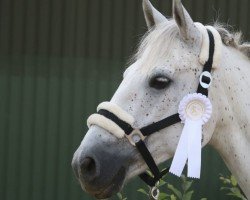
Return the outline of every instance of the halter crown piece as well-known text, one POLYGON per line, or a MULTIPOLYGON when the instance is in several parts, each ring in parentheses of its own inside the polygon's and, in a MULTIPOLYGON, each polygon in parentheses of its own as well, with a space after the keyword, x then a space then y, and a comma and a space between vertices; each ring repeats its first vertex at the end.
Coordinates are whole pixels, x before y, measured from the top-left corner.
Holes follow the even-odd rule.
POLYGON ((152 156, 144 142, 145 138, 152 134, 177 123, 182 122, 184 126, 170 169, 170 172, 178 176, 180 176, 184 168, 186 161, 188 161, 188 177, 200 178, 201 162, 201 154, 202 126, 210 119, 212 112, 212 106, 210 101, 208 98, 208 88, 210 87, 212 80, 211 69, 217 67, 220 61, 220 56, 222 44, 220 35, 212 26, 206 26, 206 27, 199 23, 195 23, 196 26, 202 34, 203 39, 202 46, 199 58, 199 62, 204 66, 202 74, 200 76, 198 88, 196 92, 185 96, 180 103, 178 113, 174 114, 159 121, 148 125, 139 129, 134 129, 132 126, 135 120, 131 115, 118 106, 110 102, 104 102, 99 105, 97 109, 97 113, 90 116, 87 121, 88 127, 92 125, 97 125, 103 128, 119 138, 126 137, 132 145, 136 147, 145 161, 153 175, 152 177, 146 173, 139 175, 144 182, 151 187, 151 195, 154 199, 158 199, 159 191, 157 188, 157 184, 162 177, 168 172, 168 168, 160 172, 152 156))

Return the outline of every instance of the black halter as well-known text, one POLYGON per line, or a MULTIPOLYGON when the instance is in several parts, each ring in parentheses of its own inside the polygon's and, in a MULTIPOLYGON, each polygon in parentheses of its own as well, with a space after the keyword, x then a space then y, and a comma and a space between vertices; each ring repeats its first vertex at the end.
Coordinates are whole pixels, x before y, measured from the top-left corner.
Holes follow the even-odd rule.
MULTIPOLYGON (((139 129, 135 129, 129 124, 122 120, 114 114, 106 110, 102 109, 98 111, 98 114, 102 115, 109 119, 119 126, 125 133, 131 144, 137 148, 153 175, 152 177, 146 173, 139 174, 139 176, 148 186, 154 187, 159 180, 167 173, 168 173, 169 169, 166 169, 162 171, 159 170, 151 154, 146 146, 144 142, 145 138, 150 135, 161 130, 177 123, 181 121, 178 113, 174 114, 159 121, 146 126, 139 129)), ((207 30, 210 42, 209 47, 209 57, 208 61, 204 65, 203 72, 200 77, 200 82, 196 93, 200 93, 208 97, 208 87, 205 87, 211 84, 211 76, 206 76, 211 73, 212 68, 215 45, 214 37, 211 31, 207 30)))

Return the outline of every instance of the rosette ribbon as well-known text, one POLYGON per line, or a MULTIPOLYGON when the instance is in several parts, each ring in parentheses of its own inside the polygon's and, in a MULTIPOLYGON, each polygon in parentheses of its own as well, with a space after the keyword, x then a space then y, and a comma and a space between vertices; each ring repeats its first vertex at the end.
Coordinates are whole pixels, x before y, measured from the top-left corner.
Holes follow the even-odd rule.
POLYGON ((210 101, 206 96, 199 93, 195 93, 193 94, 189 94, 184 97, 180 103, 178 112, 184 126, 172 163, 170 168, 170 172, 178 176, 182 176, 181 175, 187 161, 188 173, 187 171, 188 177, 195 178, 200 178, 201 166, 201 160, 202 126, 210 119, 212 112, 212 105, 210 101))

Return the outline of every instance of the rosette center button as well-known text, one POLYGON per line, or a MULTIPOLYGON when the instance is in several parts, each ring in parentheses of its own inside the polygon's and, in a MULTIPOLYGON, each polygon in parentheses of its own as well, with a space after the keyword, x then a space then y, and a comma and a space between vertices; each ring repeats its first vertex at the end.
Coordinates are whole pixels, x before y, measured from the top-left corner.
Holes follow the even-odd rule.
POLYGON ((196 120, 201 119, 203 115, 205 112, 205 107, 204 103, 198 100, 194 100, 190 102, 189 102, 187 106, 186 107, 186 113, 187 117, 191 119, 192 120, 196 120))

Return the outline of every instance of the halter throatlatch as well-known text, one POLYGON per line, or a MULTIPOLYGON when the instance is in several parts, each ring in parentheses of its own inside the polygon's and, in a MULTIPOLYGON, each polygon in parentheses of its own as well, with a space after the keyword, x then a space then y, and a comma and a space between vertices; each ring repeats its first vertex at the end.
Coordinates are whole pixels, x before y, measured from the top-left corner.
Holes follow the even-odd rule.
MULTIPOLYGON (((104 102, 99 105, 97 109, 97 113, 90 116, 87 121, 88 126, 97 125, 103 128, 119 138, 126 137, 131 144, 137 148, 153 175, 153 177, 143 172, 140 177, 146 184, 150 186, 153 194, 152 197, 156 200, 158 195, 157 182, 170 170, 166 169, 160 172, 155 162, 144 141, 150 135, 163 129, 182 121, 185 114, 177 113, 163 119, 157 122, 148 125, 139 129, 133 128, 134 118, 120 107, 110 102, 104 102)), ((209 26, 205 28, 204 26, 198 23, 194 23, 202 33, 203 39, 202 47, 199 59, 200 63, 204 66, 202 74, 200 76, 197 92, 193 94, 201 102, 203 102, 201 99, 203 99, 207 113, 202 111, 202 120, 206 114, 206 120, 203 120, 198 129, 201 129, 201 125, 205 123, 209 118, 208 114, 211 115, 211 105, 206 100, 208 93, 208 89, 212 81, 211 70, 218 65, 220 56, 221 40, 218 32, 214 28, 209 26)), ((182 172, 184 166, 181 166, 179 171, 182 172)), ((196 178, 199 178, 199 172, 198 174, 196 178)), ((174 164, 178 166, 178 162, 174 164)), ((203 108, 201 105, 201 111, 203 108)), ((172 165, 171 168, 175 168, 172 165)), ((175 172, 175 169, 171 170, 175 172)), ((184 131, 186 123, 183 130, 184 131)), ((176 152, 176 157, 178 157, 176 152)), ((197 106, 192 108, 196 108, 197 106)), ((179 142, 180 144, 181 138, 179 142)))

